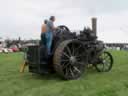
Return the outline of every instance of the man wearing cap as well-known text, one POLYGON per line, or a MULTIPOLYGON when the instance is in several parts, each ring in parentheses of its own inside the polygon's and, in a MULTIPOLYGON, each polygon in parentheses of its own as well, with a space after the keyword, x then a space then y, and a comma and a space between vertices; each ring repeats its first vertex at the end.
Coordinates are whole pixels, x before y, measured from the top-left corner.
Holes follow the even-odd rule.
POLYGON ((51 54, 51 49, 53 36, 53 32, 55 29, 54 25, 55 17, 56 16, 52 16, 48 19, 50 20, 47 22, 47 32, 45 34, 46 38, 46 42, 47 50, 49 57, 51 54))

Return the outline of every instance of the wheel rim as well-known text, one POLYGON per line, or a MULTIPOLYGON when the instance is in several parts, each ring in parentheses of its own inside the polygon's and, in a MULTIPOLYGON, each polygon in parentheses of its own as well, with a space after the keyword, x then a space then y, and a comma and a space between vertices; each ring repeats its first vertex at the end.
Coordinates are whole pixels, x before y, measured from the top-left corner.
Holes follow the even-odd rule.
POLYGON ((97 64, 96 65, 96 69, 100 72, 107 72, 111 70, 113 62, 113 59, 110 53, 106 52, 104 52, 99 56, 100 60, 101 63, 97 64))
POLYGON ((84 55, 86 54, 83 54, 84 49, 81 44, 77 43, 69 43, 64 49, 62 53, 61 60, 61 64, 60 64, 63 71, 64 78, 65 77, 69 79, 77 78, 82 74, 84 69, 85 69, 84 66, 85 66, 84 61, 84 57, 85 57, 84 55))

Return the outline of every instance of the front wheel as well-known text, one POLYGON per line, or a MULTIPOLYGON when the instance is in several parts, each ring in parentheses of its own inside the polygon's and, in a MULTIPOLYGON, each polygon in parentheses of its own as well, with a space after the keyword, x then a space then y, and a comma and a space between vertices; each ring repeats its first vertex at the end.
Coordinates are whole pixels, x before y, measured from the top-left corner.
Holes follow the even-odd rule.
POLYGON ((97 71, 100 72, 107 72, 111 70, 113 65, 113 59, 112 55, 108 52, 104 51, 106 52, 101 53, 101 54, 98 59, 99 59, 99 63, 94 65, 97 71))

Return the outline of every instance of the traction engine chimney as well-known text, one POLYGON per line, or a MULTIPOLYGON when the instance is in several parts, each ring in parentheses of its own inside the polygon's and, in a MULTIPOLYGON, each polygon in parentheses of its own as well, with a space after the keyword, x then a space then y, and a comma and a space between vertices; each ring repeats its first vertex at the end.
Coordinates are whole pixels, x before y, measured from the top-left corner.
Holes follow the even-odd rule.
POLYGON ((98 18, 94 17, 92 19, 92 30, 95 34, 96 37, 97 34, 97 19, 98 18))

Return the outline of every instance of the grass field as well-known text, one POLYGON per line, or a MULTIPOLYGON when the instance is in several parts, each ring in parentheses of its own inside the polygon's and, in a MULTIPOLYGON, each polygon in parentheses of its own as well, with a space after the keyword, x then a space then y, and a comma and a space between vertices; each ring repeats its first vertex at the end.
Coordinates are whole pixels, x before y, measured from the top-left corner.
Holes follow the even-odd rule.
POLYGON ((128 96, 128 52, 126 51, 111 51, 112 54, 114 58, 114 65, 112 71, 107 73, 98 73, 96 70, 92 69, 88 69, 88 72, 84 74, 83 75, 80 80, 76 80, 68 81, 61 80, 61 78, 55 74, 46 76, 42 76, 35 74, 28 73, 28 72, 26 69, 24 74, 19 72, 20 64, 24 63, 23 62, 23 53, 22 53, 0 54, 0 96, 128 96))

